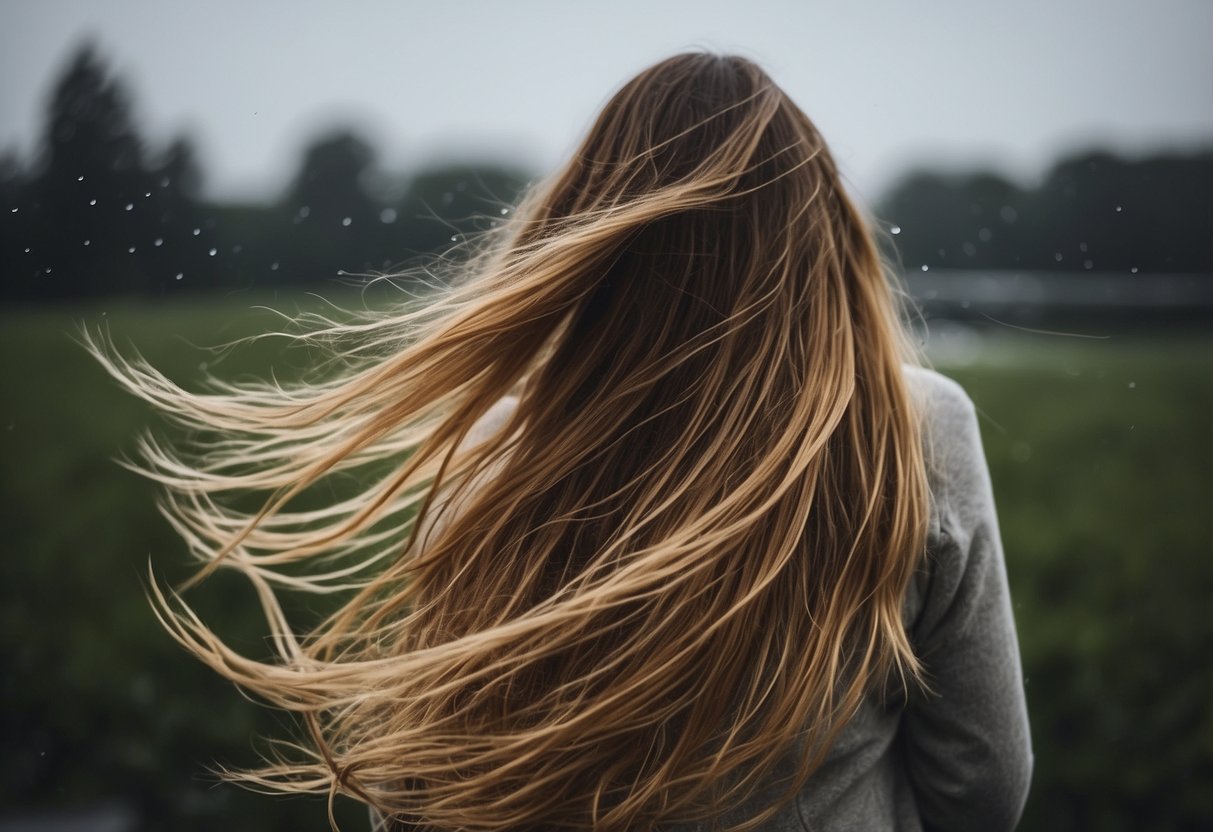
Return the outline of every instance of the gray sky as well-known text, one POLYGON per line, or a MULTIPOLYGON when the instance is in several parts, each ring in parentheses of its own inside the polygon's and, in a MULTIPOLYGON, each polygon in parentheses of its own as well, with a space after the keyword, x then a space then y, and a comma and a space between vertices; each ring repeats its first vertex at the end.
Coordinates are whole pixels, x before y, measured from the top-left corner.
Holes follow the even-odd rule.
POLYGON ((866 2, 743 0, 615 0, 605 3, 510 0, 506 2, 318 2, 314 0, 161 0, 0 0, 0 149, 16 146, 26 159, 41 131, 44 100, 71 48, 90 32, 134 94, 138 123, 155 143, 185 130, 197 140, 209 194, 228 198, 273 197, 295 169, 302 145, 322 127, 351 121, 364 129, 390 168, 459 154, 519 161, 543 173, 565 157, 609 94, 635 71, 680 49, 695 46, 738 52, 760 61, 820 127, 859 195, 873 200, 898 172, 917 160, 957 167, 987 162, 1020 179, 1034 177, 1059 153, 1094 144, 1133 153, 1213 142, 1213 0, 1019 0, 994 4, 983 0, 870 0, 866 2))

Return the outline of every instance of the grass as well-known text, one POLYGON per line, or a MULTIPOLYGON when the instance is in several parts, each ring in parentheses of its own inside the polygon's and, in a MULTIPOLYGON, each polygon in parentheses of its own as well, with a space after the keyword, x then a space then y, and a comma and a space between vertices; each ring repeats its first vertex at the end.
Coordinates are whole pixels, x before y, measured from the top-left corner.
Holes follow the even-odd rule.
MULTIPOLYGON (((1024 829, 1194 829, 1213 819, 1213 802, 1203 785, 1213 782, 1213 631, 1208 621, 1213 581, 1213 337, 1202 334, 1135 333, 1096 340, 1050 336, 992 327, 940 354, 937 365, 964 385, 977 404, 994 481, 1026 670, 1037 758, 1036 777, 1024 829)), ((257 732, 281 733, 285 719, 254 707, 178 649, 158 627, 143 598, 140 582, 150 558, 165 579, 184 577, 185 552, 154 508, 151 487, 111 463, 153 419, 143 405, 119 392, 68 336, 75 322, 107 323, 119 346, 130 343, 175 380, 195 380, 205 366, 228 378, 247 372, 293 374, 307 357, 268 341, 220 358, 198 349, 277 325, 275 316, 248 308, 267 301, 291 310, 307 299, 239 296, 158 304, 127 303, 4 313, 0 320, 0 364, 1 536, 0 658, 3 662, 4 804, 8 806, 84 805, 117 796, 134 806, 150 828, 254 830, 325 830, 323 805, 310 800, 273 801, 232 788, 212 789, 201 768, 205 762, 254 763, 250 739, 257 732)), ((250 589, 220 576, 196 598, 203 613, 233 633, 258 633, 257 612, 250 589)), ((349 829, 364 828, 363 813, 345 806, 339 815, 349 829)))

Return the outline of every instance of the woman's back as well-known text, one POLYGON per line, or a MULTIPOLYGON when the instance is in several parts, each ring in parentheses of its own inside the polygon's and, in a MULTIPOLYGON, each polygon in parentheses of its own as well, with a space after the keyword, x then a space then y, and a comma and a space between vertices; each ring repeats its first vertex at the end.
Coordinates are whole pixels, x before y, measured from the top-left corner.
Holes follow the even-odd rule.
MULTIPOLYGON (((960 385, 929 369, 906 364, 904 371, 914 399, 923 412, 923 433, 932 498, 926 561, 907 588, 903 611, 915 649, 923 659, 931 691, 890 687, 886 696, 869 695, 838 736, 826 759, 792 802, 760 828, 771 831, 979 829, 989 832, 1014 828, 1026 799, 1033 763, 1019 654, 992 494, 974 407, 960 385)), ((506 424, 518 401, 509 396, 488 412, 469 434, 468 442, 481 441, 506 424)), ((762 789, 720 821, 736 824, 756 815, 780 790, 775 785, 762 789)), ((664 827, 669 832, 709 829, 707 823, 664 827)), ((773 773, 774 779, 791 775, 787 762, 773 773)))

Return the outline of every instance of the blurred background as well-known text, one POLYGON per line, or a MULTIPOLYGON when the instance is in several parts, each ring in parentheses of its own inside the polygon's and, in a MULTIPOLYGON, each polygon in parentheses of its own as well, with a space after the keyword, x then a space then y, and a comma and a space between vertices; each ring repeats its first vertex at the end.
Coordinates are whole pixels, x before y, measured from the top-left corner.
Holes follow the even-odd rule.
MULTIPOLYGON (((265 341, 230 353, 206 349, 280 324, 273 312, 400 300, 361 294, 359 277, 397 270, 497 222, 529 182, 558 166, 617 85, 648 64, 688 46, 738 52, 760 61, 817 123, 920 306, 919 334, 934 365, 964 384, 977 404, 995 485, 1023 655, 1036 755, 1035 778, 1023 828, 1059 830, 1213 829, 1213 41, 1213 5, 1204 0, 827 4, 823 2, 404 3, 212 2, 207 4, 0 2, 0 698, 0 830, 326 830, 323 801, 273 799, 216 784, 204 766, 252 764, 262 735, 292 730, 287 717, 257 708, 178 649, 157 625, 141 593, 148 560, 166 580, 185 577, 185 551, 155 510, 153 489, 112 463, 144 428, 167 432, 141 404, 119 394, 69 337, 78 324, 106 325, 116 340, 188 386, 208 370, 225 377, 299 371, 309 358, 265 341)), ((208 620, 253 654, 265 654, 253 593, 220 575, 192 597, 208 620)), ((364 813, 344 803, 337 810, 344 829, 365 829, 364 813)))

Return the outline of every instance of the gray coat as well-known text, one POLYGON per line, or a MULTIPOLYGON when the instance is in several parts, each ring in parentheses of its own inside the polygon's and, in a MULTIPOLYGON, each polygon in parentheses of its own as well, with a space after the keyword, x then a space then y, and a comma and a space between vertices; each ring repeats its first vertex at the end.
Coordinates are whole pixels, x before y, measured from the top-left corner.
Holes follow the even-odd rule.
MULTIPOLYGON (((906 377, 926 416, 925 436, 932 501, 927 561, 910 585, 903 608, 911 640, 928 673, 929 695, 913 690, 908 701, 870 698, 844 730, 825 761, 793 801, 763 826, 764 832, 971 830, 996 832, 1015 828, 1026 800, 1033 763, 1020 659, 992 490, 973 403, 958 384, 933 371, 908 366, 906 377)), ((722 827, 753 815, 775 794, 773 787, 719 820, 722 827)), ((486 416, 483 431, 497 427, 509 413, 505 401, 486 416)), ((708 825, 671 827, 666 832, 706 832, 708 825)))

